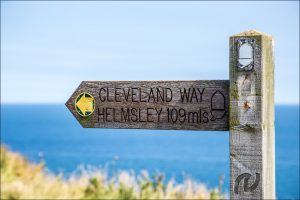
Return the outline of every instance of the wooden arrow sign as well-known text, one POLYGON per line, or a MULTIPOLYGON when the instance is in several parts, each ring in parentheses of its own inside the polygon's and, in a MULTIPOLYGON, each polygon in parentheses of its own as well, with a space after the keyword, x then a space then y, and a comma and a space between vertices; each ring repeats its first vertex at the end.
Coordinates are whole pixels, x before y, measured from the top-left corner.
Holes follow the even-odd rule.
POLYGON ((83 127, 92 128, 128 128, 189 130, 208 130, 225 131, 229 129, 228 116, 229 111, 228 108, 229 102, 228 98, 229 80, 215 80, 213 81, 83 81, 67 102, 66 105, 83 127))

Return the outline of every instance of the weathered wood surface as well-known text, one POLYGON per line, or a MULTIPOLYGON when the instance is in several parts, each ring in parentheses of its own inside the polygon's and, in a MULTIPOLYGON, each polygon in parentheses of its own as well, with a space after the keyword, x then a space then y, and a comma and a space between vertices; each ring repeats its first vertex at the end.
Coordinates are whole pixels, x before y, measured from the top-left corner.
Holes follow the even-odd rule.
POLYGON ((273 51, 273 38, 255 31, 248 31, 231 37, 230 40, 230 131, 230 187, 231 199, 275 199, 275 170, 274 129, 274 74, 273 51), (253 68, 249 66, 243 69, 238 67, 239 47, 242 41, 248 41, 254 46, 254 57, 253 68))
POLYGON ((66 103, 66 105, 83 127, 100 128, 119 128, 152 129, 192 130, 209 130, 224 131, 229 130, 228 116, 229 112, 228 107, 229 103, 228 99, 229 81, 225 80, 207 81, 83 81, 74 93, 66 103), (87 92, 95 98, 95 111, 88 117, 83 117, 78 114, 75 109, 75 98, 83 92, 87 92))

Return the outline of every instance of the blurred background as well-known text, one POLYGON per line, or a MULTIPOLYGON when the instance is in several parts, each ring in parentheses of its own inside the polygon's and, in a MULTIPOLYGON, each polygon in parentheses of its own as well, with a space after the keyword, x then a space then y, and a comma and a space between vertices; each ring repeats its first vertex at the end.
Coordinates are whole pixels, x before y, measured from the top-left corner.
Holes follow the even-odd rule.
POLYGON ((145 169, 151 173, 162 172, 167 180, 173 178, 180 183, 186 176, 202 182, 211 188, 219 186, 219 176, 224 177, 224 186, 222 192, 229 193, 229 133, 225 132, 173 131, 143 130, 83 129, 64 105, 82 80, 206 80, 229 79, 229 37, 234 34, 253 29, 273 35, 275 42, 276 165, 276 193, 278 198, 299 198, 299 1, 281 2, 180 2, 135 1, 125 2, 68 2, 13 2, 1 1, 1 143, 26 156, 30 161, 37 162, 44 160, 49 171, 66 176, 84 166, 90 165, 107 169, 110 175, 119 170, 130 170, 136 173, 145 169))

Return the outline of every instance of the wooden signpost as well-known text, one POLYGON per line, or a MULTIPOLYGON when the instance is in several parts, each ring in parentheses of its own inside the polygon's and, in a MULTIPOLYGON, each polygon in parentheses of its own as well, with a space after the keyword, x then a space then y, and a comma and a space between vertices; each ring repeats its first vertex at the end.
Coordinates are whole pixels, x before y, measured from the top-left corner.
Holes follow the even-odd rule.
POLYGON ((273 39, 269 36, 252 30, 230 37, 230 80, 192 81, 83 81, 66 103, 66 105, 84 128, 125 128, 189 130, 230 131, 230 195, 232 199, 275 199, 275 193, 274 117, 274 73, 273 50, 273 39))
POLYGON ((273 49, 273 41, 271 36, 254 31, 250 31, 235 35, 230 38, 230 117, 229 121, 230 127, 230 179, 231 197, 239 199, 275 199, 275 177, 274 122, 274 72, 273 49))
POLYGON ((228 95, 229 85, 229 81, 223 81, 219 80, 217 81, 100 81, 82 82, 78 88, 66 104, 71 111, 81 124, 84 127, 111 128, 139 128, 150 129, 203 130, 228 130, 228 115, 229 111, 228 108, 229 100, 228 95), (94 97, 95 110, 89 109, 94 112, 88 117, 84 117, 77 112, 81 106, 82 98, 78 101, 75 107, 76 98, 83 93, 87 93, 94 97))

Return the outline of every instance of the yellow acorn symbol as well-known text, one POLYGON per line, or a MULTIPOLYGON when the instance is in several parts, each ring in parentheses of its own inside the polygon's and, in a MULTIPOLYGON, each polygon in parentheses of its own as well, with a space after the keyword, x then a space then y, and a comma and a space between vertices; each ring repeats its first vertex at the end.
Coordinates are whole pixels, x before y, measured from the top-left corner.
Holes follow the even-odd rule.
POLYGON ((84 92, 80 94, 79 94, 76 99, 75 102, 75 108, 78 114, 83 117, 87 117, 91 115, 94 112, 95 108, 95 100, 93 96, 88 93, 84 92))

